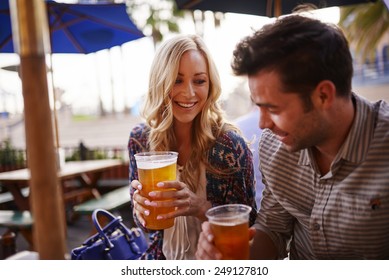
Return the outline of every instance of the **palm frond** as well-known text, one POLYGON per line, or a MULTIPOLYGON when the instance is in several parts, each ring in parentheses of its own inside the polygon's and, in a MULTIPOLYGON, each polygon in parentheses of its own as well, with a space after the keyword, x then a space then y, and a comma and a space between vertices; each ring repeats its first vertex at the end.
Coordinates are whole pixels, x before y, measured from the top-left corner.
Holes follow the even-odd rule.
POLYGON ((385 4, 382 0, 378 0, 377 2, 363 5, 359 5, 348 7, 342 7, 339 24, 343 30, 350 43, 355 46, 356 55, 358 55, 364 62, 367 58, 374 59, 376 55, 375 51, 379 43, 382 39, 389 31, 389 12, 385 4))

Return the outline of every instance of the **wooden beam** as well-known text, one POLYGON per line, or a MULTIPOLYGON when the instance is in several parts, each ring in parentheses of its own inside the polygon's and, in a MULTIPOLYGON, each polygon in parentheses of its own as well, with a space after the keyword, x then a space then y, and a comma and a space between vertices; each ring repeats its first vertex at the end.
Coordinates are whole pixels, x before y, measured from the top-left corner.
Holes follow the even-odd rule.
POLYGON ((39 259, 54 260, 65 259, 66 249, 66 232, 64 208, 62 201, 62 193, 57 175, 57 166, 53 136, 52 117, 49 102, 46 63, 45 59, 46 53, 50 53, 50 45, 46 7, 44 0, 16 0, 10 2, 11 17, 15 49, 20 54, 22 88, 24 100, 26 141, 28 164, 31 174, 30 186, 31 190, 30 199, 31 209, 34 220, 33 235, 35 249, 39 254, 39 259))

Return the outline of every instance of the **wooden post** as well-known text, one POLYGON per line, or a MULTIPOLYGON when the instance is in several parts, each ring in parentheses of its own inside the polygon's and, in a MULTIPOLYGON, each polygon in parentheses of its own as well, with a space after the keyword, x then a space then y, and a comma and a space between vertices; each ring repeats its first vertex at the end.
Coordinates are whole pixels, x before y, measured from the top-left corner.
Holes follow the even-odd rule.
POLYGON ((274 16, 277 17, 281 16, 282 12, 282 0, 275 0, 274 9, 274 16))
POLYGON ((33 234, 34 248, 39 254, 40 259, 60 260, 65 258, 66 248, 64 208, 61 189, 57 175, 57 167, 53 137, 52 118, 49 101, 45 54, 50 52, 50 43, 46 8, 44 0, 12 0, 10 4, 12 26, 15 50, 19 53, 21 62, 21 70, 22 88, 24 100, 25 119, 26 141, 28 164, 31 174, 30 186, 31 190, 30 199, 31 208, 34 220, 33 234))

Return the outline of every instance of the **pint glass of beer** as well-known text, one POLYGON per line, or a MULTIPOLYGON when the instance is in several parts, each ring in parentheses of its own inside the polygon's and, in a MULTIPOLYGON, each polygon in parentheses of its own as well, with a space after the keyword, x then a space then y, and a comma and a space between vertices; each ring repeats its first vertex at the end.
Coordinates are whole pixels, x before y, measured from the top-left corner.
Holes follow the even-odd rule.
MULTIPOLYGON (((135 158, 137 166, 139 180, 142 185, 141 195, 148 198, 151 202, 152 198, 148 194, 152 191, 164 191, 170 189, 161 189, 156 186, 157 182, 176 180, 176 165, 178 154, 177 152, 165 151, 167 152, 144 152, 135 154, 135 158)), ((148 229, 159 230, 168 228, 174 225, 174 218, 161 220, 157 220, 157 215, 164 214, 175 211, 174 207, 159 207, 145 206, 150 212, 149 216, 145 216, 146 226, 148 229)))
POLYGON ((248 231, 249 225, 249 214, 251 211, 251 207, 243 204, 228 204, 211 208, 205 213, 210 223, 212 232, 213 232, 215 245, 222 254, 224 260, 244 260, 249 259, 249 235, 248 231))

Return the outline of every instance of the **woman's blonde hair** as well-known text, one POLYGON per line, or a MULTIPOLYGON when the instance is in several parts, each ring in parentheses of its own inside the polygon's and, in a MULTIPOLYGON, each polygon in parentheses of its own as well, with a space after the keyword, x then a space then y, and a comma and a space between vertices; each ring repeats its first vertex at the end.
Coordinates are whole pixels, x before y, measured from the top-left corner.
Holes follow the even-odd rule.
POLYGON ((190 158, 184 167, 181 178, 185 182, 194 190, 198 179, 198 167, 200 162, 207 164, 207 153, 210 147, 214 142, 218 134, 222 131, 224 123, 223 112, 218 104, 218 100, 221 94, 221 88, 219 74, 207 48, 202 39, 196 35, 179 35, 164 42, 157 51, 151 66, 149 81, 149 87, 142 115, 151 129, 149 139, 149 150, 156 151, 171 150, 177 147, 176 140, 173 128, 173 118, 172 103, 169 95, 175 83, 178 73, 180 61, 183 54, 190 50, 195 50, 200 51, 207 63, 210 83, 209 92, 206 102, 202 111, 194 120, 192 139, 192 149, 190 158))

